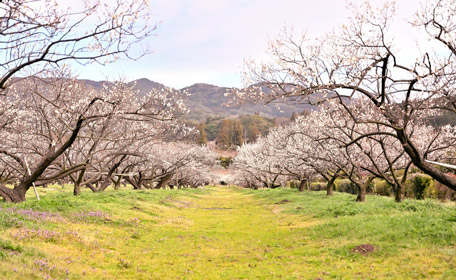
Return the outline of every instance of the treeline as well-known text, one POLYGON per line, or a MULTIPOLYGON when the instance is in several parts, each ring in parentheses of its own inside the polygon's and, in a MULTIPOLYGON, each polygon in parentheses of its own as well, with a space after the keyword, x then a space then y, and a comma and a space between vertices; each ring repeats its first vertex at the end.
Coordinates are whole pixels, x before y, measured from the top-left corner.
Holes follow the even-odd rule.
POLYGON ((54 79, 25 78, 4 91, 5 95, 0 96, 0 111, 3 116, 0 128, 0 197, 7 202, 25 202, 27 192, 31 187, 44 186, 55 183, 71 183, 74 187, 74 194, 79 196, 82 188, 88 188, 94 192, 101 192, 113 184, 116 189, 123 185, 138 189, 157 189, 169 186, 179 187, 184 186, 197 187, 213 181, 211 167, 217 163, 216 156, 207 146, 195 144, 193 140, 197 131, 183 122, 179 117, 185 109, 180 91, 168 88, 158 90, 154 89, 144 96, 140 96, 133 88, 122 82, 115 82, 106 86, 101 90, 95 90, 75 80, 55 75, 54 79))
MULTIPOLYGON (((404 183, 404 187, 403 194, 404 198, 417 199, 426 199, 424 198, 438 199, 442 201, 456 201, 456 192, 446 187, 432 179, 430 176, 424 174, 417 169, 413 169, 411 175, 404 183)), ((376 178, 369 183, 366 190, 366 194, 386 196, 394 196, 394 190, 393 186, 384 180, 379 178, 376 178)), ((306 182, 306 185, 301 185, 301 181, 294 180, 286 182, 285 186, 291 188, 298 189, 303 188, 309 191, 326 191, 327 183, 321 178, 315 178, 314 180, 306 182)), ((339 178, 334 181, 334 191, 353 194, 357 194, 357 186, 348 179, 339 178)), ((451 172, 447 169, 441 168, 442 171, 447 172, 451 172)), ((399 171, 398 174, 403 173, 403 171, 399 171)))
POLYGON ((421 45, 404 56, 390 26, 395 20, 396 3, 390 2, 377 9, 369 5, 352 7, 352 18, 329 33, 312 38, 286 29, 270 42, 266 59, 259 61, 247 60, 243 77, 253 85, 243 89, 232 89, 226 96, 231 98, 231 104, 258 102, 264 103, 279 102, 314 104, 318 110, 296 119, 293 125, 276 129, 254 144, 244 145, 238 152, 233 165, 245 173, 244 185, 251 187, 267 186, 273 187, 291 177, 303 182, 315 173, 324 178, 328 195, 332 193, 334 181, 339 178, 347 179, 355 186, 358 194, 357 201, 363 201, 370 185, 374 179, 381 179, 391 185, 396 201, 401 202, 406 192, 410 169, 416 168, 451 190, 456 191, 456 176, 451 172, 444 172, 437 166, 456 167, 456 127, 454 123, 456 115, 456 47, 456 1, 429 0, 407 21, 412 23, 417 42, 433 42, 421 45), (416 56, 412 60, 406 56, 412 53, 416 56), (399 170, 403 170, 403 176, 396 176, 399 170))
POLYGON ((251 143, 257 140, 259 136, 266 136, 270 129, 276 125, 276 119, 269 118, 262 116, 258 113, 252 115, 243 115, 236 118, 212 117, 208 117, 205 122, 193 123, 193 125, 197 127, 199 131, 199 135, 196 141, 200 144, 204 144, 210 141, 215 141, 218 147, 225 149, 229 149, 236 146, 241 146, 246 143, 251 143))
MULTIPOLYGON (((232 166, 239 172, 232 179, 236 184, 255 189, 261 187, 274 188, 292 180, 299 181, 301 191, 304 185, 318 177, 324 179, 328 196, 333 194, 335 180, 342 179, 349 183, 349 188, 344 187, 342 191, 346 191, 358 194, 357 201, 365 201, 365 197, 374 180, 382 180, 394 195, 397 203, 410 195, 409 187, 411 179, 415 177, 413 170, 418 170, 415 160, 405 153, 402 143, 394 134, 393 128, 379 130, 379 124, 368 122, 377 116, 377 111, 364 100, 352 100, 350 105, 343 105, 334 101, 321 105, 320 109, 298 117, 291 123, 271 129, 267 136, 258 138, 256 142, 244 145, 239 149, 232 166), (352 119, 357 116, 357 120, 352 119)), ((410 135, 407 140, 413 143, 417 153, 426 155, 426 163, 454 164, 456 136, 456 128, 449 125, 437 128, 428 125, 426 119, 420 120, 408 121, 407 131, 410 135)), ((438 167, 433 167, 435 171, 449 178, 455 178, 454 174, 438 167)))

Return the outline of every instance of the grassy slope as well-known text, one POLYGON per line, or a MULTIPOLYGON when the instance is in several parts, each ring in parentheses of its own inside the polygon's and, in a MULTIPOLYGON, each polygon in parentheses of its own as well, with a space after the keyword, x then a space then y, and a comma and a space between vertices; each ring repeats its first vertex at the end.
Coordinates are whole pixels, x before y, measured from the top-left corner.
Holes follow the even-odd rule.
POLYGON ((301 193, 291 190, 266 190, 254 191, 222 188, 205 190, 123 191, 109 191, 97 194, 85 193, 79 197, 71 197, 69 189, 50 188, 43 195, 41 203, 32 198, 25 204, 13 205, 14 209, 6 210, 10 205, 0 205, 5 209, 0 212, 1 223, 0 254, 0 279, 7 279, 137 279, 154 279, 158 278, 177 279, 255 279, 259 278, 304 279, 456 279, 456 208, 425 201, 407 201, 398 205, 388 198, 370 196, 364 204, 354 203, 353 196, 338 193, 329 199, 321 192, 301 193), (353 247, 367 243, 376 246, 376 252, 366 256, 351 252, 353 247), (34 211, 22 211, 30 208, 34 211))

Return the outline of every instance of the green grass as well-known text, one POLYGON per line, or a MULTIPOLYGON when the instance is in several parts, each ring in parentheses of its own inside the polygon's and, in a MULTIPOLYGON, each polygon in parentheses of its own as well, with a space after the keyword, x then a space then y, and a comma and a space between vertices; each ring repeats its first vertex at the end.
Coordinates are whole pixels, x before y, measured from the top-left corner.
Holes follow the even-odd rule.
POLYGON ((254 191, 231 188, 221 188, 141 191, 125 190, 110 190, 100 193, 83 192, 79 197, 71 196, 71 188, 52 186, 47 189, 39 189, 42 200, 37 201, 30 192, 27 202, 18 205, 1 204, 0 219, 0 279, 421 279, 456 279, 456 213, 454 205, 446 205, 433 201, 406 201, 400 204, 394 202, 391 198, 368 196, 366 203, 356 203, 352 195, 337 193, 332 197, 326 197, 324 192, 299 192, 287 189, 263 190, 254 191), (370 244, 376 248, 373 253, 365 255, 353 252, 353 248, 362 244, 370 244))
POLYGON ((294 213, 304 215, 308 218, 316 219, 326 222, 314 228, 318 232, 324 232, 324 237, 331 238, 342 236, 351 236, 358 239, 372 236, 380 240, 398 243, 400 240, 408 244, 412 241, 454 246, 456 242, 456 207, 447 206, 433 200, 406 200, 401 203, 397 203, 391 198, 376 196, 368 196, 366 203, 355 202, 353 194, 337 193, 331 197, 327 197, 325 192, 310 192, 300 193, 293 190, 278 189, 280 190, 263 190, 257 193, 250 191, 243 191, 249 193, 253 193, 256 197, 277 203, 283 200, 290 201, 282 207, 289 213, 294 213))

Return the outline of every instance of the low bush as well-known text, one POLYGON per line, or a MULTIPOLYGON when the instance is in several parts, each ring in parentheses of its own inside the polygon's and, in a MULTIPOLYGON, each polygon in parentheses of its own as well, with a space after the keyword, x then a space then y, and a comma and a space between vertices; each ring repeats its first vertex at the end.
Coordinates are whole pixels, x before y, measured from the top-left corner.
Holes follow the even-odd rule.
POLYGON ((291 181, 287 181, 286 186, 288 188, 294 189, 298 189, 300 184, 300 182, 296 180, 289 180, 291 181))
POLYGON ((416 199, 423 199, 426 197, 435 198, 436 194, 436 191, 434 187, 433 189, 433 181, 431 177, 426 175, 415 175, 411 180, 413 188, 413 192, 416 199))
POLYGON ((314 191, 319 191, 326 190, 327 184, 328 183, 320 182, 312 182, 311 185, 311 190, 314 191))
POLYGON ((372 183, 372 193, 375 194, 385 196, 391 196, 393 193, 393 189, 391 185, 384 180, 380 179, 374 179, 372 183))
POLYGON ((335 190, 339 192, 343 192, 352 194, 356 194, 358 191, 357 192, 357 187, 348 179, 340 179, 335 181, 335 190))

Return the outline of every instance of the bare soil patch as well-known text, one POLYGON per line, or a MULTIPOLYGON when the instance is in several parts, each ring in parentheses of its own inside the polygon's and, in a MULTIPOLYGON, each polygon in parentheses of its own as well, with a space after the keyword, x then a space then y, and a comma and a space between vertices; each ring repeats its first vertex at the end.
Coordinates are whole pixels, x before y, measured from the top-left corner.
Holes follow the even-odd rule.
POLYGON ((363 245, 359 245, 353 248, 352 251, 354 253, 358 253, 362 255, 368 255, 378 250, 379 249, 375 246, 370 244, 361 244, 363 245))

